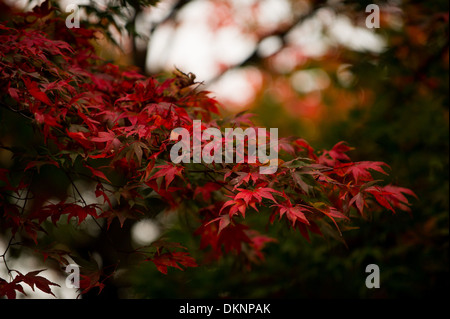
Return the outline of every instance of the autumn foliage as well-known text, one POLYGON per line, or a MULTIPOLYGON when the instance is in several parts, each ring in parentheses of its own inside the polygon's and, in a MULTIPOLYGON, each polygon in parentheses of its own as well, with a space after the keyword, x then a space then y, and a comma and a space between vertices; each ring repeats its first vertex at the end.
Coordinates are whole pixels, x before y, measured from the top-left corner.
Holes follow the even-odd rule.
MULTIPOLYGON (((263 247, 280 239, 270 237, 246 224, 246 218, 251 214, 263 214, 269 224, 285 221, 286 227, 298 230, 305 238, 324 235, 323 228, 332 229, 342 237, 342 226, 376 211, 409 211, 409 197, 415 196, 411 190, 383 183, 382 177, 390 173, 388 164, 378 161, 353 162, 351 158, 352 147, 339 140, 331 150, 316 150, 301 138, 279 138, 279 167, 274 175, 259 174, 259 167, 266 163, 174 164, 170 161, 171 131, 181 126, 192 132, 193 120, 201 119, 203 128, 254 127, 249 114, 239 114, 232 118, 220 118, 220 104, 190 76, 177 70, 171 78, 149 78, 130 68, 123 68, 100 59, 95 53, 94 45, 96 30, 83 28, 66 29, 64 18, 52 9, 41 7, 27 14, 16 13, 13 20, 0 22, 0 122, 12 117, 32 130, 32 140, 4 139, 0 136, 0 148, 11 153, 13 164, 0 168, 0 231, 8 246, 17 245, 35 252, 45 260, 59 263, 61 270, 68 264, 68 256, 75 257, 76 251, 65 250, 44 240, 49 231, 66 223, 79 227, 84 223, 94 223, 107 235, 112 223, 119 221, 120 225, 164 214, 179 214, 188 209, 196 222, 193 234, 204 254, 202 259, 195 259, 182 243, 169 242, 162 238, 147 247, 139 247, 127 252, 126 256, 138 262, 152 262, 163 275, 173 268, 182 270, 219 259, 225 254, 239 255, 248 265, 264 260, 263 247), (43 169, 48 167, 60 172, 73 191, 69 194, 37 184, 43 169), (86 192, 75 181, 91 182, 97 203, 85 201, 86 192)), ((40 270, 23 274, 9 268, 4 251, 2 267, 7 267, 9 278, 0 278, 0 296, 15 298, 18 292, 24 293, 23 284, 51 294, 52 282, 41 276, 40 270)), ((122 261, 117 260, 106 273, 103 269, 81 268, 81 293, 104 288, 106 278, 112 276, 122 261)))

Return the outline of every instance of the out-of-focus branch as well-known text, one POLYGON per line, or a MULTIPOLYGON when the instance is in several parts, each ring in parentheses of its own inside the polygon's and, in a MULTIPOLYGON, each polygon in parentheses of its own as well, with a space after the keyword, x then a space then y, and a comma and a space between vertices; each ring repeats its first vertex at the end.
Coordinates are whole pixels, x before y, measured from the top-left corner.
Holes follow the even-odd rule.
POLYGON ((318 0, 320 1, 315 1, 313 7, 305 14, 303 14, 295 18, 292 23, 285 27, 277 29, 272 32, 266 33, 263 37, 259 38, 252 53, 246 58, 240 62, 222 70, 220 73, 206 83, 208 86, 216 82, 227 72, 233 69, 236 69, 250 65, 260 63, 265 57, 260 56, 258 52, 259 47, 262 42, 266 39, 272 37, 277 37, 281 40, 283 45, 275 52, 271 55, 274 55, 281 51, 286 45, 286 36, 296 27, 300 25, 310 18, 321 8, 327 3, 323 0, 318 0))
MULTIPOLYGON (((175 20, 179 11, 186 5, 193 0, 178 0, 172 7, 170 11, 166 17, 159 22, 152 25, 148 41, 150 41, 154 33, 159 26, 171 21, 175 20)), ((132 42, 133 56, 134 64, 138 67, 145 73, 146 67, 146 60, 148 52, 147 45, 143 46, 143 49, 138 48, 137 43, 137 38, 133 36, 132 42)), ((131 21, 133 26, 135 26, 138 15, 142 13, 142 7, 137 2, 132 4, 134 10, 134 14, 131 21)))
POLYGON ((151 27, 150 31, 150 35, 152 35, 159 26, 164 24, 175 19, 179 11, 186 5, 191 2, 193 1, 191 0, 178 0, 172 8, 170 12, 163 20, 158 23, 156 23, 151 27))

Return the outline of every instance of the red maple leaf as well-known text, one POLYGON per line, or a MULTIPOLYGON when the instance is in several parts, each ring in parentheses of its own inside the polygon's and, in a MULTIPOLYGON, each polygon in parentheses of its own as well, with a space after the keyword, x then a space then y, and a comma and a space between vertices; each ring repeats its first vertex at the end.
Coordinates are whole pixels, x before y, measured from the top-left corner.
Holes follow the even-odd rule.
POLYGON ((16 290, 26 295, 22 286, 21 283, 24 283, 30 286, 33 291, 35 291, 35 287, 40 290, 48 294, 55 296, 51 290, 51 286, 59 286, 58 284, 54 283, 43 277, 37 275, 44 270, 39 270, 35 271, 31 271, 24 275, 19 272, 17 276, 9 283, 4 280, 5 279, 0 278, 0 296, 5 296, 9 299, 16 299, 16 290))
POLYGON ((18 291, 25 295, 26 295, 23 288, 20 284, 15 281, 9 282, 9 283, 5 280, 1 278, 0 279, 0 297, 5 296, 9 299, 15 299, 16 297, 16 291, 18 291))
POLYGON ((25 77, 23 80, 26 87, 29 93, 36 99, 48 105, 52 105, 52 103, 46 94, 39 89, 37 82, 32 81, 25 77))
POLYGON ((245 211, 249 206, 253 208, 258 211, 256 204, 261 204, 264 197, 265 198, 277 203, 275 199, 271 193, 280 194, 282 193, 271 188, 261 187, 253 190, 238 188, 237 189, 239 192, 222 206, 220 213, 229 206, 231 206, 229 213, 230 218, 239 212, 245 217, 245 211))
POLYGON ((234 223, 223 229, 219 235, 218 233, 218 237, 216 250, 224 249, 225 253, 230 253, 228 252, 235 251, 238 255, 242 250, 242 244, 245 243, 249 244, 252 242, 247 233, 249 227, 245 225, 237 223, 234 223))
POLYGON ((152 258, 147 258, 146 261, 152 261, 160 272, 164 274, 168 274, 168 267, 173 267, 184 271, 185 268, 190 267, 198 267, 198 266, 194 258, 190 256, 188 252, 168 252, 160 254, 159 250, 152 258))
POLYGON ((247 185, 251 181, 255 184, 260 180, 267 180, 267 179, 266 175, 261 174, 258 172, 235 172, 238 176, 234 178, 230 181, 230 184, 234 185, 234 189, 238 188, 239 186, 245 182, 247 185))
POLYGON ((38 222, 41 223, 48 218, 50 218, 53 224, 57 225, 56 224, 60 219, 62 215, 68 214, 68 220, 75 217, 78 218, 78 225, 89 215, 97 218, 97 210, 96 212, 97 205, 93 204, 87 205, 83 207, 73 203, 66 203, 62 202, 57 204, 50 204, 45 206, 40 209, 33 212, 29 217, 31 219, 38 219, 38 222))
POLYGON ((318 158, 314 150, 305 140, 301 139, 297 139, 294 143, 295 146, 301 149, 306 150, 308 157, 314 160, 317 160, 318 158))
POLYGON ((298 220, 306 225, 310 224, 308 220, 305 215, 305 213, 312 213, 311 209, 304 207, 300 205, 292 205, 291 201, 288 199, 281 204, 271 205, 277 207, 278 207, 274 214, 272 216, 271 221, 273 222, 275 215, 278 214, 280 219, 286 214, 286 217, 291 221, 293 228, 298 220))
POLYGON ((354 204, 355 204, 356 207, 361 215, 363 215, 364 208, 366 205, 366 201, 363 194, 360 192, 359 192, 350 200, 349 205, 350 206, 354 204))
POLYGON ((107 182, 111 183, 111 182, 106 176, 103 172, 98 169, 94 168, 89 165, 85 163, 83 163, 84 166, 90 170, 93 175, 107 181, 107 182))
POLYGON ((273 193, 282 195, 281 194, 281 193, 271 188, 265 187, 261 187, 253 190, 238 188, 236 189, 240 192, 239 193, 235 195, 234 200, 243 199, 248 206, 252 200, 253 199, 255 199, 260 205, 261 203, 263 198, 269 199, 276 203, 276 201, 272 194, 273 193))
POLYGON ((323 164, 328 166, 333 167, 339 162, 345 162, 350 161, 349 157, 346 153, 351 150, 353 149, 344 142, 342 141, 333 146, 335 147, 328 151, 327 150, 323 151, 323 153, 319 158, 319 164, 323 164))
POLYGON ((372 186, 365 189, 365 192, 371 194, 380 205, 396 214, 395 209, 396 208, 406 211, 410 211, 409 205, 410 205, 409 201, 404 194, 417 198, 415 193, 409 189, 398 187, 391 185, 383 186, 372 186))
POLYGON ((38 276, 39 273, 43 271, 44 270, 38 270, 36 271, 29 272, 25 275, 19 274, 14 280, 22 281, 31 287, 33 291, 35 287, 40 290, 48 294, 55 296, 52 292, 50 286, 60 286, 57 284, 52 282, 45 278, 41 276, 38 276))
POLYGON ((71 132, 67 130, 66 132, 69 137, 77 142, 87 150, 90 150, 94 148, 94 147, 93 143, 89 140, 87 138, 83 132, 71 132))
POLYGON ((202 186, 199 186, 195 189, 193 197, 196 198, 201 194, 201 198, 205 201, 209 201, 211 197, 211 193, 218 190, 222 188, 222 186, 220 182, 209 182, 202 186))
MULTIPOLYGON (((81 294, 85 294, 89 291, 97 287, 99 288, 98 294, 100 294, 106 285, 101 281, 101 277, 103 274, 102 270, 90 270, 84 274, 80 274, 80 283, 81 294)), ((107 279, 106 277, 103 281, 107 279)))
MULTIPOLYGON (((239 212, 241 213, 244 218, 245 216, 246 209, 248 205, 247 204, 244 200, 238 200, 233 199, 226 202, 225 202, 220 211, 221 214, 223 210, 229 206, 231 206, 229 212, 229 216, 230 218, 239 212)), ((249 203, 256 209, 257 209, 254 202, 249 203)))
POLYGON ((365 182, 373 180, 372 173, 371 175, 371 170, 379 172, 386 175, 388 174, 382 166, 389 167, 388 165, 383 162, 379 162, 361 161, 363 162, 358 162, 350 164, 345 170, 344 176, 352 175, 356 183, 361 182, 365 182))
POLYGON ((313 208, 322 213, 332 220, 332 221, 341 235, 342 235, 336 219, 348 219, 346 220, 350 219, 342 213, 340 212, 334 207, 329 206, 322 202, 317 202, 313 204, 313 208))
POLYGON ((182 173, 185 167, 168 164, 166 165, 157 166, 154 168, 158 168, 161 169, 157 171, 151 178, 152 179, 156 179, 161 177, 165 180, 165 184, 166 188, 167 189, 174 179, 176 175, 177 176, 183 177, 182 173))
POLYGON ((267 243, 273 242, 276 243, 277 241, 276 239, 266 236, 260 234, 256 231, 252 230, 248 230, 247 233, 248 234, 251 241, 250 245, 253 249, 253 253, 250 257, 254 262, 257 261, 253 259, 253 254, 260 260, 262 261, 266 258, 264 258, 264 254, 262 252, 263 248, 267 245, 267 243))
POLYGON ((387 199, 391 204, 394 207, 408 212, 411 210, 409 206, 411 205, 411 204, 408 199, 405 195, 412 197, 417 199, 418 197, 417 196, 412 190, 405 188, 392 185, 387 185, 383 187, 383 191, 388 193, 387 194, 387 199))

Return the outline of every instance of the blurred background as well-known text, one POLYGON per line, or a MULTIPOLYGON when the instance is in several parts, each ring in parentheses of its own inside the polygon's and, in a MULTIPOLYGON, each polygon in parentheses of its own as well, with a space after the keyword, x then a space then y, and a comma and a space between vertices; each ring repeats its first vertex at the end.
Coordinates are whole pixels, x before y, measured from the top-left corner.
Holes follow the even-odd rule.
MULTIPOLYGON (((156 6, 144 7, 137 1, 125 1, 127 5, 115 8, 114 1, 58 1, 63 12, 69 4, 88 5, 80 10, 81 17, 93 24, 109 26, 98 44, 99 55, 120 64, 137 66, 148 75, 171 73, 175 67, 186 73, 192 72, 208 91, 221 102, 224 116, 244 111, 256 114, 255 121, 259 126, 279 128, 279 136, 298 136, 305 139, 316 149, 329 148, 343 139, 356 149, 350 153, 353 160, 383 161, 391 166, 391 182, 411 189, 418 195, 411 212, 393 215, 388 212, 355 222, 355 229, 345 232, 343 242, 314 237, 309 243, 298 233, 276 226, 268 230, 280 243, 267 246, 265 262, 255 266, 249 271, 240 267, 238 259, 226 258, 217 263, 181 272, 176 270, 163 277, 152 265, 143 265, 133 272, 131 280, 119 293, 121 297, 144 298, 316 298, 408 298, 448 296, 449 286, 449 160, 449 98, 448 2, 444 0, 429 1, 261 0, 175 0, 150 1, 156 6), (378 289, 367 289, 365 267, 373 263, 380 267, 382 286, 378 289), (369 28, 366 22, 372 11, 366 12, 366 7, 374 2, 379 8, 379 28, 369 28), (111 45, 110 40, 116 41, 118 47, 111 45)), ((147 244, 157 238, 159 229, 147 220, 133 227, 133 241, 147 244)), ((194 245, 195 241, 175 225, 170 234, 174 239, 194 245)), ((28 9, 41 1, 11 1, 5 2, 28 9)))

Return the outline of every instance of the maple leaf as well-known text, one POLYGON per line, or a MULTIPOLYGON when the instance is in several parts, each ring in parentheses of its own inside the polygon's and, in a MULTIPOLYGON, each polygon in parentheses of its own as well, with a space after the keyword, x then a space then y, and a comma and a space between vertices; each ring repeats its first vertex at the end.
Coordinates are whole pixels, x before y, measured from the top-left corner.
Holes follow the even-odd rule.
POLYGON ((387 196, 391 194, 392 193, 384 191, 381 186, 372 186, 365 189, 365 192, 371 194, 380 205, 385 208, 391 211, 395 214, 395 211, 391 204, 387 199, 387 196))
POLYGON ((109 132, 99 132, 97 133, 97 137, 92 137, 91 136, 90 141, 98 143, 106 143, 103 153, 107 153, 109 151, 113 148, 117 149, 120 144, 120 141, 116 138, 116 134, 111 131, 107 131, 109 132))
POLYGON ((409 206, 411 205, 411 204, 408 199, 405 195, 411 196, 412 197, 418 199, 417 195, 411 190, 406 188, 401 187, 392 185, 387 185, 383 187, 383 191, 387 193, 387 199, 391 204, 391 205, 404 211, 408 211, 409 212, 411 210, 409 206))
POLYGON ((281 204, 272 205, 272 207, 277 207, 277 209, 273 215, 271 221, 273 222, 275 214, 279 214, 280 220, 286 213, 286 217, 291 221, 293 227, 295 227, 297 220, 305 224, 309 225, 309 222, 304 213, 313 213, 309 208, 304 207, 300 205, 292 205, 291 201, 288 199, 281 204))
POLYGON ((307 225, 303 223, 296 223, 296 227, 300 232, 303 237, 309 242, 310 242, 310 238, 309 231, 316 234, 320 236, 323 236, 322 231, 321 233, 320 229, 314 221, 309 221, 309 225, 307 225))
POLYGON ((238 254, 241 253, 242 249, 243 243, 250 244, 252 242, 248 235, 247 231, 249 227, 245 225, 237 223, 233 223, 235 224, 230 225, 222 230, 220 234, 218 234, 217 246, 216 249, 219 250, 223 247, 224 251, 227 253, 234 251, 238 254))
POLYGON ((259 181, 257 180, 267 180, 267 179, 266 175, 261 174, 258 172, 235 172, 238 176, 234 178, 230 181, 230 184, 234 185, 234 189, 238 188, 241 184, 245 183, 249 184, 250 181, 252 181, 254 185, 259 181))
MULTIPOLYGON (((225 228, 231 224, 231 217, 228 215, 223 215, 219 217, 212 220, 205 224, 205 226, 207 226, 212 223, 219 221, 219 226, 217 234, 218 233, 219 235, 221 231, 225 228)), ((244 212, 244 218, 245 216, 245 210, 244 212)))
POLYGON ((19 102, 21 102, 20 97, 19 99, 19 95, 20 91, 19 90, 14 88, 8 87, 8 92, 12 98, 19 102))
POLYGON ((112 208, 112 205, 110 200, 108 196, 105 191, 105 189, 102 183, 97 183, 95 193, 95 195, 98 199, 98 197, 103 196, 104 202, 102 203, 108 203, 110 208, 112 208))
POLYGON ((52 102, 51 102, 46 94, 40 90, 37 83, 32 81, 25 77, 23 80, 26 87, 29 93, 36 99, 48 105, 52 105, 52 102))
POLYGON ((291 176, 294 182, 307 194, 310 192, 313 187, 304 181, 309 177, 305 177, 299 172, 294 171, 296 170, 291 170, 291 176))
POLYGON ((88 215, 93 216, 91 217, 97 218, 97 210, 96 212, 97 205, 93 204, 84 206, 84 207, 74 204, 69 204, 66 208, 68 215, 68 220, 69 220, 74 217, 78 218, 78 224, 85 220, 88 215))
POLYGON ((250 126, 252 126, 254 125, 251 119, 251 118, 256 116, 256 114, 252 113, 247 113, 247 111, 243 111, 239 113, 235 115, 235 116, 230 122, 235 124, 238 127, 242 125, 242 124, 246 124, 250 126))
POLYGON ((50 294, 56 297, 51 290, 51 286, 56 286, 60 287, 58 284, 54 283, 43 277, 37 275, 41 272, 45 270, 36 270, 38 271, 34 271, 28 272, 25 276, 20 273, 14 278, 13 282, 17 283, 22 282, 30 286, 33 291, 34 291, 35 287, 40 290, 48 294, 50 294))
POLYGON ((177 192, 183 189, 184 188, 170 186, 170 187, 166 189, 160 188, 160 186, 157 182, 156 180, 151 180, 144 183, 156 192, 163 199, 164 199, 165 203, 169 204, 172 209, 174 209, 179 206, 179 202, 176 197, 177 192))
POLYGON ((152 257, 145 260, 150 261, 154 263, 157 268, 161 273, 166 274, 168 273, 168 267, 173 267, 179 269, 183 271, 186 270, 183 268, 194 267, 198 267, 198 266, 194 258, 190 256, 188 252, 169 252, 161 254, 162 253, 158 252, 152 257))
POLYGON ((239 188, 236 189, 239 190, 239 193, 235 195, 234 199, 236 200, 243 199, 248 206, 253 198, 254 199, 257 200, 258 203, 261 204, 263 198, 269 199, 276 203, 276 201, 272 194, 273 193, 278 194, 282 194, 280 192, 271 188, 265 187, 261 187, 253 190, 250 190, 239 188))
POLYGON ((292 139, 294 138, 280 138, 278 142, 278 145, 280 150, 284 150, 287 153, 292 156, 295 156, 296 154, 295 148, 292 144, 292 139))
POLYGON ((328 205, 322 202, 317 202, 313 203, 313 208, 319 211, 331 219, 334 224, 339 232, 339 233, 342 237, 342 234, 338 225, 336 221, 336 219, 344 219, 348 220, 349 218, 340 212, 335 208, 328 205))
POLYGON ((122 228, 124 224, 127 219, 131 219, 135 220, 139 218, 139 216, 143 214, 143 213, 137 210, 133 210, 128 207, 115 207, 105 211, 104 211, 100 214, 99 218, 106 218, 107 222, 107 229, 109 229, 112 222, 116 217, 119 221, 122 228))
POLYGON ((172 182, 176 176, 184 177, 182 175, 184 168, 185 167, 168 164, 166 165, 157 166, 154 168, 158 168, 161 169, 157 171, 151 178, 152 179, 156 179, 160 177, 163 177, 165 181, 166 191, 172 182))
POLYGON ((210 246, 212 247, 215 254, 215 259, 216 259, 221 255, 221 251, 217 249, 218 236, 217 225, 213 223, 202 223, 194 232, 195 237, 196 236, 200 236, 200 244, 199 248, 203 250, 210 246))
POLYGON ((382 162, 378 162, 362 161, 363 162, 358 162, 350 164, 345 170, 344 175, 352 175, 356 183, 369 181, 373 179, 370 170, 377 171, 383 174, 388 175, 388 173, 384 170, 383 166, 388 167, 388 165, 382 162))
POLYGON ((51 218, 52 223, 55 225, 60 219, 62 215, 68 214, 68 220, 74 217, 78 218, 78 225, 89 215, 97 218, 96 209, 97 205, 93 204, 87 205, 83 207, 76 204, 70 203, 66 203, 62 202, 57 204, 50 204, 43 207, 39 210, 33 212, 29 217, 31 219, 37 219, 40 224, 48 218, 51 218))
POLYGON ((204 250, 208 247, 211 247, 211 250, 207 252, 208 259, 216 260, 220 258, 224 253, 228 253, 233 251, 238 254, 241 253, 243 244, 252 244, 248 226, 236 222, 231 220, 228 215, 223 215, 219 216, 219 211, 223 203, 218 202, 200 211, 201 214, 206 216, 202 219, 202 224, 195 230, 194 234, 197 236, 201 236, 200 245, 200 249, 204 250))
POLYGON ((124 97, 117 100, 116 99, 116 103, 121 102, 131 101, 134 102, 143 102, 147 100, 151 99, 152 95, 154 94, 150 88, 152 83, 150 79, 145 81, 140 81, 136 83, 134 89, 135 89, 134 93, 128 94, 124 97))
POLYGON ((349 205, 350 206, 354 204, 356 205, 356 207, 361 215, 363 215, 363 211, 365 206, 366 206, 366 202, 364 196, 361 192, 359 192, 350 200, 349 205))
POLYGON ((240 212, 245 219, 245 211, 249 206, 253 208, 258 211, 256 204, 261 204, 264 197, 265 198, 271 200, 276 203, 276 201, 272 194, 273 193, 278 194, 282 193, 271 188, 261 187, 253 190, 238 188, 237 189, 239 192, 230 200, 224 203, 220 211, 220 214, 226 207, 230 206, 229 214, 230 218, 239 212, 240 212))
POLYGON ((15 280, 9 283, 5 280, 1 278, 0 279, 0 297, 5 296, 9 299, 15 299, 16 297, 16 291, 18 291, 25 295, 26 295, 22 285, 21 285, 15 280))
POLYGON ((46 233, 45 229, 35 222, 26 219, 22 221, 22 225, 24 230, 33 240, 36 245, 38 244, 37 237, 38 230, 43 232, 46 233))
POLYGON ((100 294, 106 285, 101 281, 101 275, 104 273, 100 270, 92 270, 85 274, 80 274, 80 280, 79 285, 80 283, 81 294, 85 294, 91 290, 97 287, 99 288, 98 294, 100 294))
POLYGON ((87 150, 90 150, 94 148, 94 147, 93 143, 89 140, 87 138, 83 132, 71 132, 67 130, 66 133, 69 137, 77 142, 87 150))
MULTIPOLYGON (((245 212, 248 205, 247 204, 244 200, 237 200, 233 199, 226 202, 225 202, 220 211, 221 214, 223 210, 229 206, 231 206, 229 212, 229 214, 230 218, 239 212, 241 213, 244 218, 245 216, 245 212)), ((256 209, 256 207, 252 201, 251 205, 256 209)))
POLYGON ((106 176, 103 172, 98 169, 96 169, 85 163, 83 163, 83 166, 89 169, 94 176, 101 178, 105 180, 110 183, 112 182, 106 177, 106 176))
POLYGON ((55 166, 59 168, 60 167, 59 163, 54 160, 50 158, 47 160, 37 161, 32 161, 28 162, 28 163, 24 169, 24 171, 26 171, 32 168, 36 167, 39 174, 40 171, 40 168, 45 165, 51 165, 55 166))
POLYGON ((54 260, 62 265, 66 266, 70 264, 69 259, 68 261, 67 256, 70 256, 70 252, 66 250, 60 249, 44 248, 46 249, 37 249, 36 247, 35 252, 36 252, 42 255, 44 262, 50 259, 54 260))
POLYGON ((328 151, 324 149, 323 153, 319 158, 319 164, 322 164, 327 165, 331 167, 334 167, 336 163, 340 162, 344 162, 351 161, 349 157, 346 153, 351 150, 353 149, 344 142, 342 141, 334 145, 332 149, 328 151))
POLYGON ((223 187, 222 186, 220 182, 208 182, 203 186, 199 186, 195 189, 194 193, 193 198, 195 198, 201 195, 201 198, 205 201, 209 201, 212 192, 219 190, 223 187))
POLYGON ((391 211, 395 214, 396 212, 394 208, 398 208, 405 211, 410 211, 409 207, 410 203, 404 194, 417 198, 417 196, 414 192, 409 189, 398 187, 391 185, 383 186, 372 186, 365 189, 365 192, 371 194, 380 205, 385 208, 391 211))
POLYGON ((307 154, 310 159, 317 160, 318 158, 313 148, 303 139, 296 139, 294 143, 295 146, 301 149, 303 149, 307 151, 307 154))
POLYGON ((251 246, 253 250, 251 255, 249 256, 252 261, 255 262, 257 261, 252 257, 253 253, 260 261, 264 261, 265 257, 262 251, 267 244, 271 242, 275 243, 278 242, 276 239, 266 236, 260 234, 256 231, 252 230, 248 230, 247 233, 248 234, 251 241, 250 246, 251 246))

